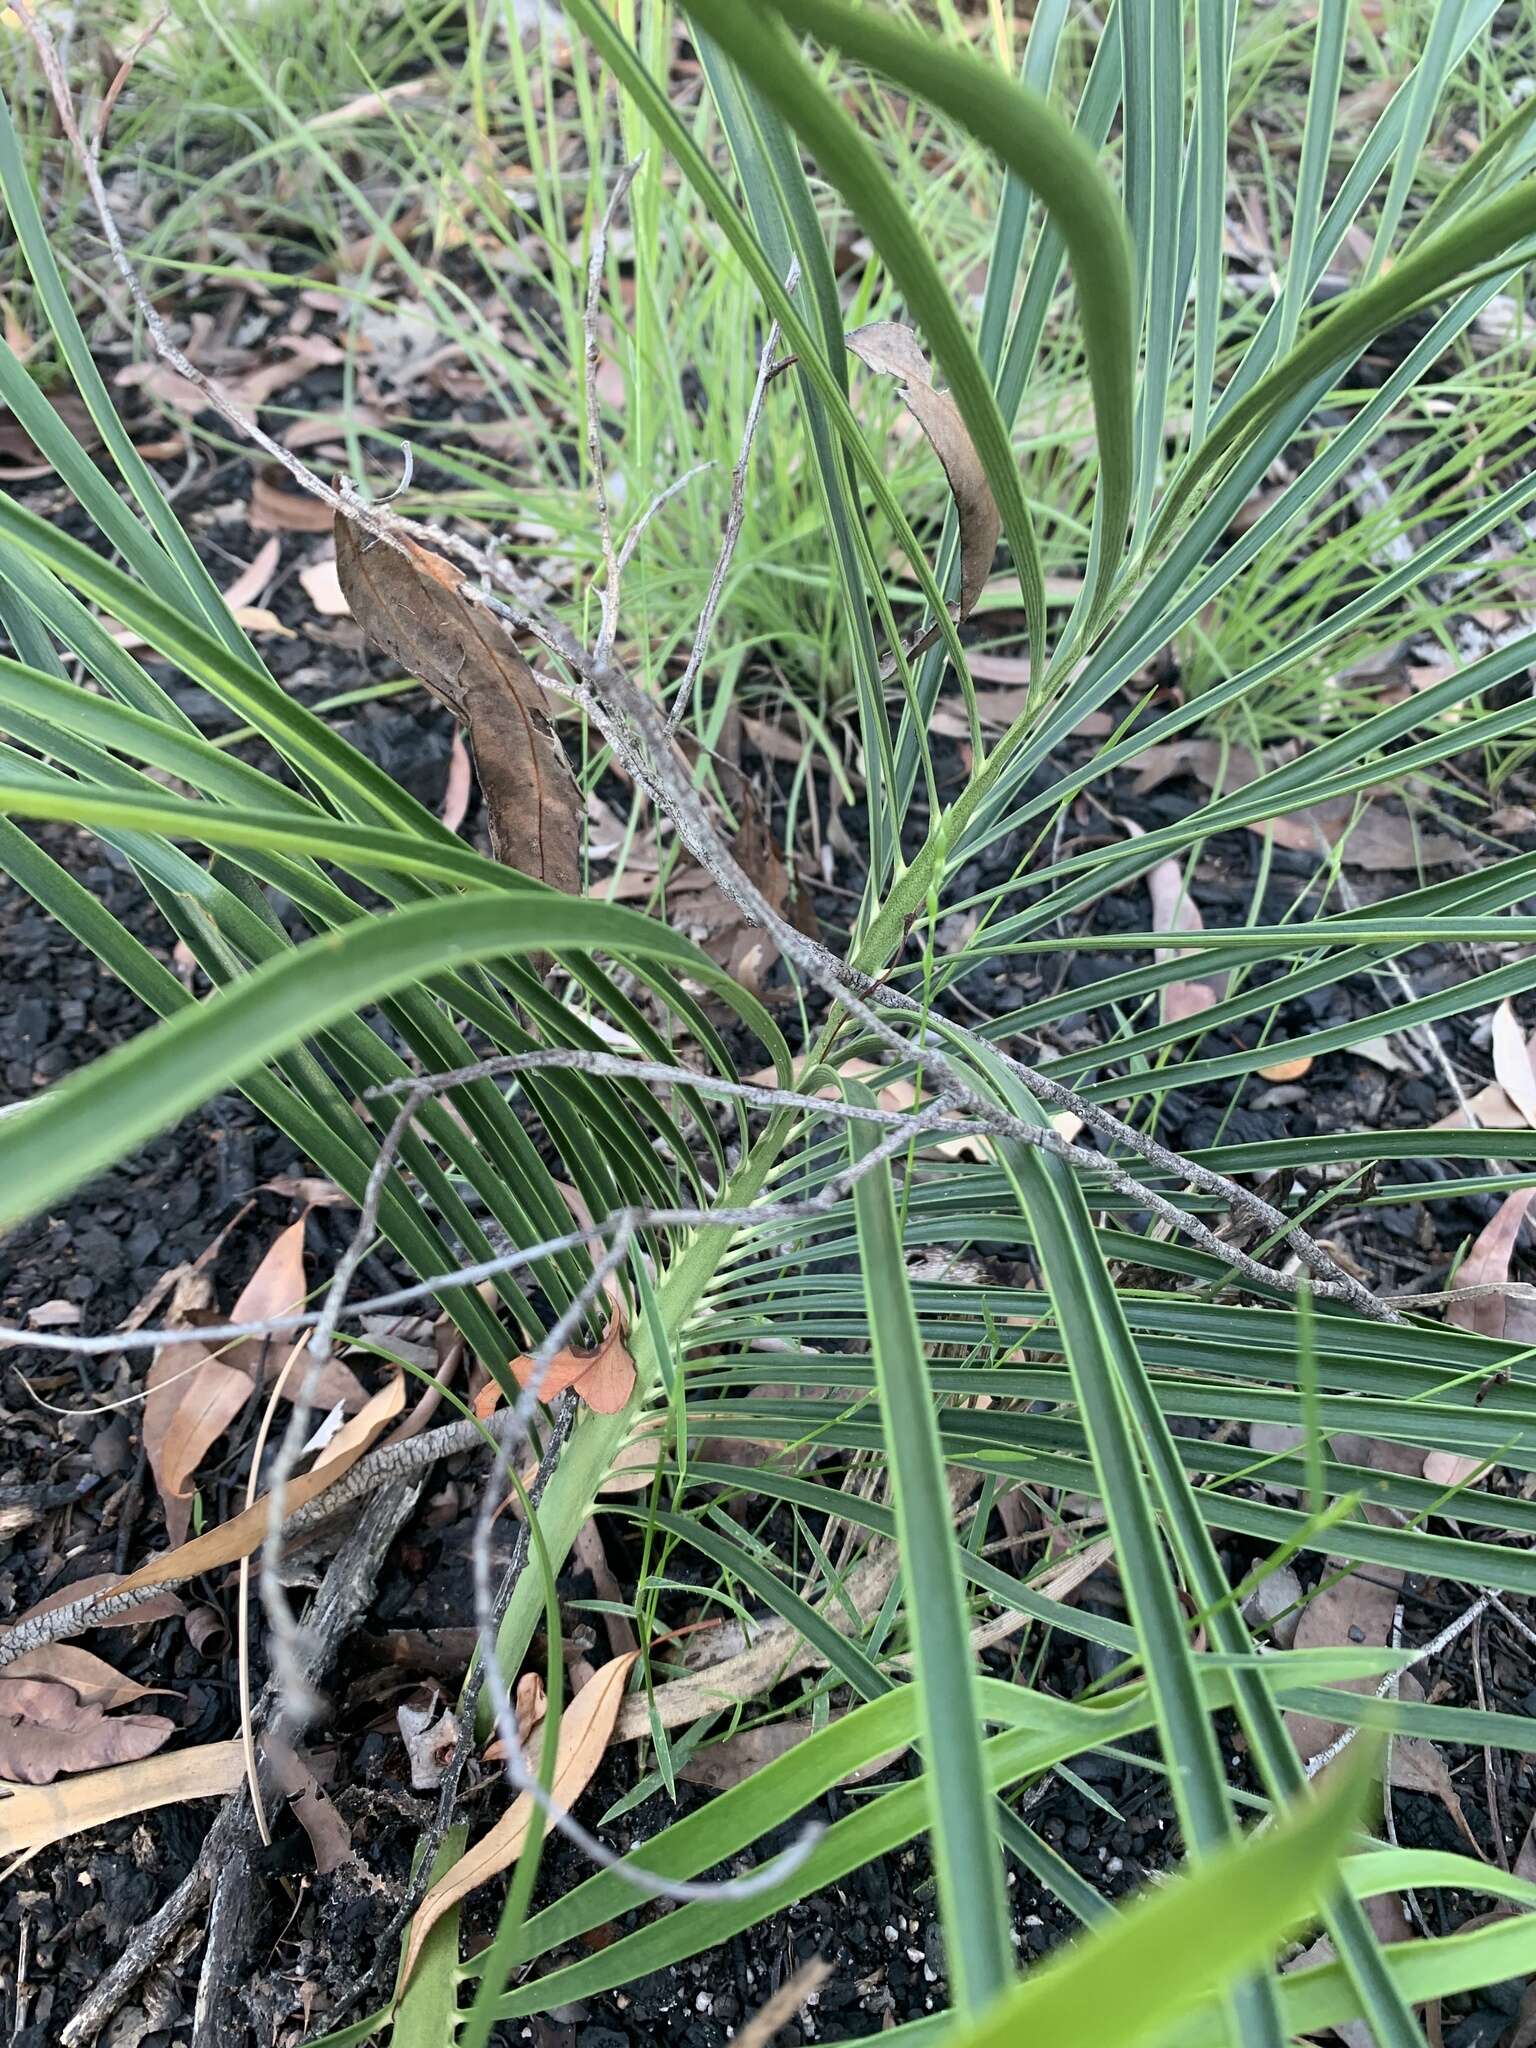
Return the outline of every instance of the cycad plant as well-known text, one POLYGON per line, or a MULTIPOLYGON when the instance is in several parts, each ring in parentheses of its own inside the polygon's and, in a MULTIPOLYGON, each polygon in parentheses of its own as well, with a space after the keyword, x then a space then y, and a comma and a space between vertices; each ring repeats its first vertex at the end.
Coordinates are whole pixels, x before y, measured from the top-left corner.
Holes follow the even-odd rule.
MULTIPOLYGON (((1228 0, 1111 8, 1074 103, 1053 94, 1067 0, 1039 0, 1019 47, 833 0, 695 0, 685 9, 566 0, 577 64, 617 95, 635 240, 634 351, 663 358, 669 313, 645 282, 677 176, 714 222, 717 263, 745 276, 785 356, 757 453, 808 478, 822 515, 807 545, 841 592, 868 837, 846 951, 803 937, 739 862, 710 797, 708 744, 679 752, 668 714, 678 672, 618 644, 624 533, 599 549, 599 624, 585 637, 497 555, 456 594, 487 632, 516 631, 585 716, 584 784, 616 763, 772 950, 804 1001, 769 1007, 667 923, 477 856, 267 676, 119 425, 71 310, 9 127, 0 132, 0 175, 20 248, 117 477, 88 460, 9 355, 0 391, 98 529, 95 546, 0 498, 4 866, 163 1020, 0 1125, 5 1218, 35 1212, 220 1089, 236 1084, 343 1189, 513 1394, 512 1360, 600 1328, 598 1280, 621 1293, 637 1380, 620 1413, 582 1414, 542 1494, 538 1549, 558 1569, 619 1457, 641 1436, 659 1447, 650 1488, 621 1502, 658 1588, 679 1556, 815 1653, 796 1670, 813 1731, 781 1759, 533 1914, 527 1854, 492 1945, 468 1966, 449 1953, 398 2008, 400 2039, 463 2042, 689 1957, 924 1832, 932 1845, 954 2010, 896 2031, 909 2038, 1001 2042, 1036 2020, 1055 2039, 1273 2043, 1359 2017, 1384 2045, 1421 2040, 1414 2004, 1533 1967, 1536 1921, 1513 1916, 1449 1938, 1379 1947, 1362 1899, 1448 1884, 1536 1905, 1530 1885, 1461 1857, 1375 1849, 1311 1799, 1283 1709, 1452 1742, 1533 1747, 1518 1719, 1336 1689, 1394 1668, 1393 1648, 1268 1652, 1242 1619, 1251 1584, 1288 1557, 1423 1576, 1491 1598, 1536 1592, 1524 1492, 1440 1485, 1370 1447, 1420 1447, 1520 1473, 1536 1468, 1532 1372, 1521 1347, 1410 1315, 1349 1265, 1315 1212, 1523 1188, 1530 1130, 1370 1129, 1227 1143, 1253 1078, 1489 1010, 1536 984, 1533 859, 1480 832, 1475 866, 1361 905, 1349 883, 1350 836, 1385 809, 1402 839, 1453 812, 1452 762, 1509 760, 1534 714, 1523 688, 1536 640, 1507 617, 1468 655, 1460 624, 1505 595, 1528 552, 1530 403, 1478 371, 1491 308, 1514 349, 1536 221, 1531 98, 1501 116, 1487 88, 1493 0, 1421 8, 1412 63, 1345 161, 1333 139, 1356 23, 1347 0, 1323 0, 1309 34, 1306 120, 1276 197, 1274 266, 1257 297, 1228 277, 1230 90, 1242 11, 1228 0), (1191 1875, 1167 1899, 1120 1920, 1019 1812, 1018 1791, 1071 1758, 1148 1733, 1167 1775, 1191 1875), (830 190, 867 236, 907 338, 879 340, 942 459, 958 508, 921 540, 861 419, 825 222, 830 190), (866 139, 868 95, 897 96, 998 168, 986 292, 975 320, 866 139), (72 819, 118 849, 213 988, 197 1000, 14 822, 72 819), (1079 1607, 987 1552, 994 1503, 1017 1488, 1045 1519, 1087 1523, 1124 1589, 1124 1620, 1079 1607), (1110 1674, 1078 1701, 984 1673, 975 1645, 1000 1615, 1097 1646, 1110 1674), (707 1881, 843 1778, 904 1744, 922 1775, 872 1792, 760 1884, 707 1881), (1089 1926, 1079 1968, 1016 1990, 1004 1874, 1011 1857, 1089 1926), (1024 621, 1028 699, 999 731, 969 675, 965 611, 1003 578, 1024 621), (274 773, 203 737, 98 615, 120 622, 262 736, 274 773), (1246 919, 1200 930, 1201 850, 1246 827, 1260 852, 1246 919), (1170 823, 1133 835, 1119 818, 1127 769, 1200 773, 1211 792, 1170 823), (1488 125, 1449 170, 1420 171, 1471 63, 1488 125), (1370 665, 1411 631, 1443 641, 1433 679, 1370 697, 1370 665), (575 1961, 569 1945, 637 1904, 634 1872, 697 1892, 575 1961), (719 126, 679 115, 666 74, 676 26, 692 38, 719 126), (1171 881, 1174 910, 1131 931, 1094 929, 1095 904, 1171 881), (1335 1959, 1276 1975, 1273 1944, 1316 1903, 1335 1959), (1192 1090, 1230 1080, 1227 1112, 1195 1151, 1167 1141, 1192 1090), (1312 881, 1277 921, 1265 909, 1276 846, 1316 851, 1312 881), (896 1547, 876 1611, 848 1610, 846 1561, 896 1547), (1042 357, 1081 431, 1041 434, 1028 404, 1042 357), (1420 995, 1402 962, 1430 942, 1472 963, 1420 995), (698 1451, 702 1439, 794 1448, 751 1472, 698 1451), (892 604, 891 536, 926 604, 919 628, 892 604), (395 1129, 400 1085, 472 1067, 395 1129), (1279 1422, 1304 1431, 1297 1452, 1260 1455, 1242 1431, 1279 1422), (1255 1789, 1231 1784, 1216 1712, 1242 1734, 1255 1789), (803 1542, 797 1571, 756 1533, 768 1509, 803 1542), (967 735, 959 783, 933 737, 946 708, 967 735), (1111 2002, 1105 1972, 1145 1971, 1146 1998, 1111 2002), (1283 1816, 1258 1842, 1235 1846, 1255 1805, 1283 1816), (1148 673, 1172 649, 1189 669, 1181 692, 1148 673), (1347 1021, 1296 1025, 1333 988, 1347 1021)), ((546 1575, 527 1571, 499 1620, 498 1669, 514 1677, 544 1613, 546 1575)), ((658 1770, 733 1722, 672 1729, 652 1711, 658 1770)), ((421 536, 353 497, 342 512, 386 551, 421 536)), ((593 163, 588 242, 613 285, 599 224, 621 167, 593 163)), ((706 638, 684 728, 716 737, 706 638)), ((393 2021, 384 2010, 329 2038, 362 2040, 393 2021)), ((655 509, 602 503, 602 528, 655 509)))

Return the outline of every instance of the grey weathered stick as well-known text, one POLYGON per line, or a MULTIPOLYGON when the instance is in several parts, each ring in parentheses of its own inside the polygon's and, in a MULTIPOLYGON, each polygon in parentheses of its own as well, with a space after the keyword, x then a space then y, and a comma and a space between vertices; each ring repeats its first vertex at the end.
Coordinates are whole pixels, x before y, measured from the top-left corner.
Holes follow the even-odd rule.
MULTIPOLYGON (((201 1910, 219 1871, 254 1833, 254 1819, 244 1786, 225 1803, 208 1834, 200 1858, 174 1894, 137 1933, 62 2030, 63 2048, 80 2048, 97 2034, 141 1977, 156 1966, 201 1910)), ((349 1629, 370 1604, 379 1568, 392 1540, 411 1512, 419 1493, 420 1479, 376 1492, 327 1570, 308 1615, 303 1650, 307 1683, 319 1682, 349 1629)), ((277 1687, 269 1683, 256 1710, 259 1721, 267 1721, 278 1701, 277 1687)))
MULTIPOLYGON (((679 683, 667 721, 667 732, 675 734, 684 717, 712 634, 714 622, 744 521, 746 484, 752 450, 781 328, 775 319, 770 327, 760 360, 737 463, 733 469, 726 527, 684 673, 679 683)), ((799 259, 792 259, 785 281, 786 293, 793 293, 799 280, 799 259)))
POLYGON ((624 166, 617 176, 592 241, 588 266, 585 311, 584 383, 587 418, 587 441, 593 496, 598 516, 605 577, 600 603, 601 619, 597 648, 599 660, 608 658, 617 631, 622 567, 614 545, 603 452, 598 375, 600 348, 598 325, 608 237, 616 213, 641 165, 638 159, 624 166))
MULTIPOLYGON (((332 2031, 398 1967, 396 1943, 430 1887, 438 1853, 454 1819, 463 1772, 476 1747, 476 1712, 485 1677, 484 1659, 477 1659, 466 1681, 458 1705, 458 1738, 438 1789, 437 1807, 416 1851, 417 1868, 404 1897, 377 1938, 377 1956, 369 1971, 328 2015, 327 2024, 332 2031)), ((529 1504, 536 1510, 576 1418, 576 1397, 567 1393, 555 1406, 537 1472, 528 1489, 529 1504)), ((529 1525, 522 1523, 493 1605, 497 1628, 527 1564, 530 1544, 529 1525)))

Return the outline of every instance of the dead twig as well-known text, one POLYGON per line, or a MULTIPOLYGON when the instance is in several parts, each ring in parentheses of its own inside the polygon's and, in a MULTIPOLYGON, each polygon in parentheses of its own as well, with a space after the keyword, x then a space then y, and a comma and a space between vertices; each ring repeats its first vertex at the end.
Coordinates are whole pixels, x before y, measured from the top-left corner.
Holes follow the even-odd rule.
MULTIPOLYGON (((193 1870, 154 1916, 140 1927, 61 2032, 64 2048, 81 2048, 102 2029, 137 1982, 160 1963, 209 1898, 220 1872, 248 1850, 255 1829, 248 1795, 243 1788, 219 1811, 193 1870)), ((377 1573, 391 1542, 413 1508, 419 1492, 419 1478, 377 1493, 367 1504, 347 1540, 329 1566, 311 1607, 303 1648, 306 1684, 319 1683, 349 1629, 371 1604, 377 1573)), ((258 1718, 266 1721, 280 1702, 276 1686, 269 1682, 258 1709, 258 1718)), ((0 1645, 1 1660, 9 1643, 0 1645)))
MULTIPOLYGON (((1458 1617, 1413 1653, 1407 1664, 1398 1667, 1384 1678, 1376 1688, 1375 1697, 1384 1699, 1395 1695, 1402 1673, 1440 1653, 1476 1623, 1489 1606, 1495 1604, 1495 1595, 1486 1590, 1458 1617)), ((1357 1726, 1350 1726, 1305 1764, 1307 1778, 1315 1777, 1353 1742, 1358 1732, 1357 1726)))
POLYGON ((599 315, 609 233, 617 211, 641 166, 638 158, 619 171, 593 238, 588 263, 584 326, 585 339, 584 360, 588 452, 594 502, 598 517, 606 580, 600 601, 600 626, 597 647, 598 659, 607 660, 617 634, 622 567, 614 545, 603 452, 598 376, 600 354, 599 315))
MULTIPOLYGON (((458 1736, 439 1785, 437 1805, 418 1848, 416 1873, 402 1901, 377 1939, 377 1957, 371 1968, 327 2017, 331 2029, 368 1996, 398 1967, 397 1941, 430 1887, 437 1856, 453 1822, 463 1773, 476 1747, 476 1713, 487 1667, 483 1656, 476 1659, 463 1687, 457 1712, 458 1736)), ((574 1394, 567 1394, 556 1404, 536 1474, 528 1488, 528 1504, 536 1511, 574 1424, 577 1404, 574 1394)), ((530 1550, 529 1524, 522 1522, 492 1607, 497 1629, 525 1568, 530 1550)))
MULTIPOLYGON (((714 622, 744 521, 746 484, 752 448, 774 362, 780 330, 777 320, 773 321, 760 356, 756 382, 749 407, 737 463, 733 470, 726 526, 686 667, 677 689, 667 721, 668 734, 675 734, 684 718, 712 633, 714 622)), ((799 281, 799 259, 792 259, 785 281, 785 291, 792 295, 799 281)))

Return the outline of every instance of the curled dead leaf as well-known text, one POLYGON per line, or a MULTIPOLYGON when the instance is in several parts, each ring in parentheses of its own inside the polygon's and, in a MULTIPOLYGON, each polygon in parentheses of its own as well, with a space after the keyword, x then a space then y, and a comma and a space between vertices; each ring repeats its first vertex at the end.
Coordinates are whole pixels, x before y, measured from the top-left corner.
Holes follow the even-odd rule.
MULTIPOLYGON (((628 1348, 623 1314, 616 1305, 601 1340, 592 1351, 570 1346, 556 1354, 539 1383, 540 1399, 548 1399, 569 1389, 587 1406, 601 1414, 614 1414, 623 1408, 634 1387, 636 1376, 633 1358, 628 1348)), ((527 1386, 533 1371, 533 1358, 524 1354, 511 1365, 520 1386, 527 1386)))
POLYGON ((340 515, 334 522, 337 574, 341 591, 366 638, 420 679, 467 729, 497 860, 569 894, 579 893, 582 801, 568 761, 552 724, 542 686, 493 616, 461 594, 462 574, 441 556, 407 541, 400 550, 373 540, 340 515))
POLYGON ((899 380, 899 396, 924 433, 942 465, 955 504, 960 536, 961 579, 957 618, 962 620, 970 614, 987 583, 1001 528, 1000 517, 978 453, 953 396, 934 389, 930 367, 913 331, 897 322, 877 322, 845 335, 846 347, 871 369, 899 380))
POLYGON ((262 1738, 263 1750, 276 1782, 295 1817, 309 1838, 317 1875, 330 1874, 352 1855, 352 1840, 349 1827, 319 1781, 313 1765, 302 1749, 291 1747, 274 1729, 267 1729, 262 1738))
MULTIPOLYGON (((626 1654, 605 1664, 574 1698, 561 1717, 551 1795, 560 1806, 568 1808, 590 1781, 610 1742, 635 1654, 626 1654)), ((443 1914, 467 1894, 509 1868, 521 1852, 535 1809, 533 1798, 521 1793, 498 1823, 427 1893, 412 1923, 402 1959, 400 1984, 407 1983, 429 1932, 443 1914)))

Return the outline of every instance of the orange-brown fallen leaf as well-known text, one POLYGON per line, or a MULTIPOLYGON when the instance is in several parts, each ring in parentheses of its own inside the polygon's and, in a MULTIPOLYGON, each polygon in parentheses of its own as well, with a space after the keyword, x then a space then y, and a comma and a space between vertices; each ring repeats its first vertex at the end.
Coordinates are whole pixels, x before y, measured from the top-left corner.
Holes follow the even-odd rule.
MULTIPOLYGON (((308 1292, 305 1258, 306 1216, 302 1215, 275 1238, 242 1289, 229 1316, 232 1322, 261 1321, 287 1315, 302 1306, 308 1292)), ((327 1411, 339 1405, 349 1414, 360 1412, 369 1395, 352 1369, 333 1357, 327 1361, 309 1393, 314 1407, 327 1411)), ((251 1339, 242 1341, 224 1353, 225 1362, 269 1381, 279 1373, 288 1348, 251 1339)), ((296 1367, 284 1382, 284 1398, 291 1398, 305 1382, 305 1374, 296 1367)))
MULTIPOLYGON (((599 1414, 614 1414, 623 1408, 634 1387, 636 1375, 633 1357, 627 1346, 623 1312, 615 1305, 601 1341, 591 1350, 568 1346, 555 1355, 539 1382, 539 1399, 552 1398, 563 1391, 574 1390, 579 1400, 599 1414)), ((497 1407, 501 1390, 494 1381, 475 1399, 475 1412, 483 1418, 497 1407)), ((534 1359, 526 1353, 512 1362, 511 1368, 520 1386, 527 1387, 534 1369, 534 1359)))
MULTIPOLYGON (((197 1344, 166 1344, 157 1351, 149 1371, 143 1417, 143 1441, 148 1462, 164 1507, 167 1530, 173 1545, 183 1540, 189 1527, 194 1489, 191 1482, 205 1454, 241 1413, 256 1391, 253 1377, 197 1344)), ((193 1272, 176 1285, 168 1319, 172 1325, 186 1327, 205 1314, 213 1297, 206 1275, 193 1272)))
MULTIPOLYGON (((551 1794, 559 1806, 569 1808, 591 1779, 612 1738, 628 1675, 637 1657, 626 1653, 600 1668, 567 1707, 561 1718, 551 1794)), ((498 1823, 428 1891, 411 1925, 401 1966, 401 1986, 408 1981, 426 1938, 441 1916, 469 1893, 509 1868, 521 1852, 535 1811, 535 1801, 526 1793, 519 1795, 498 1823)))
POLYGON ((1301 1079, 1310 1069, 1313 1058, 1309 1055, 1298 1055, 1258 1069, 1262 1078, 1277 1083, 1301 1079))

